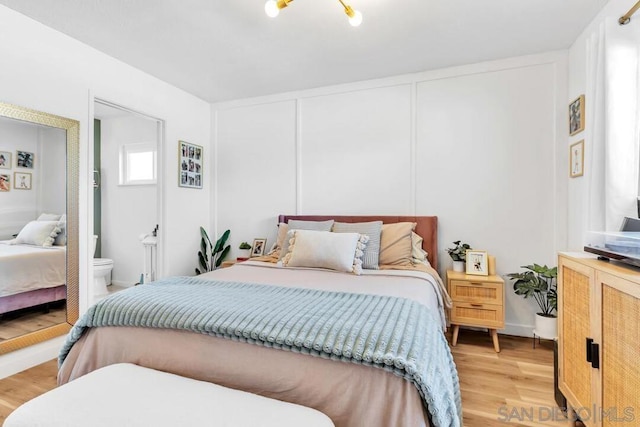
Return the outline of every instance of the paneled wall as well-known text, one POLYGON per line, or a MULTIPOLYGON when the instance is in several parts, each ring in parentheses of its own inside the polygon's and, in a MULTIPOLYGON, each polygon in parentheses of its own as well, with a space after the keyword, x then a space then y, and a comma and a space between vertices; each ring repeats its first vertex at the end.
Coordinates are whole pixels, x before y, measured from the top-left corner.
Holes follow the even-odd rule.
MULTIPOLYGON (((519 266, 533 262, 555 264, 556 250, 566 247, 565 154, 557 147, 565 145, 566 54, 550 53, 392 78, 214 105, 213 119, 216 142, 216 192, 214 196, 214 224, 218 232, 230 228, 233 250, 241 241, 266 236, 270 247, 276 236, 276 216, 280 213, 317 214, 398 214, 438 215, 439 221, 440 272, 444 273, 451 263, 444 249, 460 238, 478 249, 484 249, 496 256, 499 275, 519 271, 519 266)), ((514 294, 507 284, 507 332, 530 336, 534 307, 514 294)))

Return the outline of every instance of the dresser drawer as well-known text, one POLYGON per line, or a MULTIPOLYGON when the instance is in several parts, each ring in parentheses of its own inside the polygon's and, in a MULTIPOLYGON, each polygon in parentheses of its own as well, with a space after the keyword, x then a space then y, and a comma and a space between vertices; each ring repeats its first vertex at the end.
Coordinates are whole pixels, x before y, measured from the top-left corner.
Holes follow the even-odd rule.
POLYGON ((504 327, 504 317, 503 306, 499 305, 482 303, 471 303, 454 301, 453 306, 450 311, 450 321, 452 324, 469 326, 479 326, 488 328, 501 329, 504 327))
POLYGON ((467 302, 502 305, 503 303, 503 285, 499 283, 490 283, 478 281, 467 281, 451 280, 450 291, 450 295, 453 301, 460 302, 467 302))

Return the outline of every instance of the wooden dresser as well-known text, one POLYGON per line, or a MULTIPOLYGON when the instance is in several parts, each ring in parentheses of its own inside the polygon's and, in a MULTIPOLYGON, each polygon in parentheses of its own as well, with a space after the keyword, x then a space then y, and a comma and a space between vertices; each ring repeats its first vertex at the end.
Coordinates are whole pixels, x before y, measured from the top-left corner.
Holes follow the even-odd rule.
POLYGON ((500 352, 497 330, 504 328, 504 281, 500 276, 494 275, 485 276, 475 275, 468 275, 464 273, 447 270, 447 282, 448 290, 453 302, 453 306, 449 313, 449 320, 453 328, 452 346, 456 346, 460 326, 484 327, 488 329, 493 341, 495 351, 500 352))
POLYGON ((640 425, 640 270, 597 260, 589 254, 573 253, 559 255, 558 282, 559 388, 567 399, 569 405, 587 427, 630 426, 640 425))

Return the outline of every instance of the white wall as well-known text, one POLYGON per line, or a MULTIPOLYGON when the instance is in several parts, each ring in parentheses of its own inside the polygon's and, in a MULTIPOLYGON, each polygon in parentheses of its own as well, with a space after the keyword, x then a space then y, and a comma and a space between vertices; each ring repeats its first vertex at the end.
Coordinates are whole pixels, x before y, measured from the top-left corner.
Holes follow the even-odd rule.
POLYGON ((102 210, 101 257, 113 259, 112 283, 121 286, 132 286, 139 281, 144 269, 143 247, 138 237, 142 234, 149 234, 158 222, 157 207, 157 185, 119 185, 119 158, 121 146, 126 144, 147 143, 155 144, 157 140, 157 122, 131 114, 122 117, 101 119, 101 160, 102 210))
MULTIPOLYGON (((533 262, 555 264, 557 250, 566 247, 566 160, 565 147, 566 53, 551 53, 285 94, 214 104, 213 119, 216 142, 217 181, 214 225, 219 232, 230 227, 233 250, 241 241, 263 236, 274 242, 276 214, 397 214, 438 215, 440 271, 444 273, 451 261, 444 249, 460 238, 478 249, 485 249, 496 256, 499 275, 519 271, 519 266, 533 262)), ((534 305, 514 295, 507 282, 507 333, 531 336, 534 305)))
POLYGON ((15 190, 14 172, 23 172, 32 173, 32 188, 38 188, 34 184, 39 175, 37 169, 31 169, 17 168, 16 150, 27 151, 36 154, 35 158, 38 159, 38 127, 18 122, 8 119, 2 119, 0 123, 0 151, 11 152, 11 169, 0 169, 0 174, 9 176, 10 182, 10 192, 0 192, 0 240, 12 239, 12 235, 17 233, 30 221, 36 219, 37 213, 37 193, 33 190, 15 190))
MULTIPOLYGON (((587 72, 587 40, 607 18, 615 21, 624 14, 635 4, 636 0, 610 0, 603 9, 586 28, 571 47, 569 51, 569 61, 568 66, 569 80, 566 104, 567 104, 586 92, 587 72)), ((570 145, 585 138, 585 161, 584 176, 568 180, 568 250, 582 250, 585 244, 585 235, 588 230, 587 219, 587 185, 591 172, 589 168, 589 144, 592 142, 586 139, 587 134, 586 130, 568 138, 564 150, 568 152, 570 145)), ((589 111, 592 105, 590 99, 586 99, 585 104, 587 110, 586 117, 590 117, 589 111)), ((636 21, 640 19, 637 13, 632 20, 636 21)), ((587 129, 591 124, 587 121, 585 125, 587 129)))
MULTIPOLYGON (((0 70, 0 97, 2 101, 74 119, 80 121, 80 281, 80 309, 85 311, 90 298, 88 286, 92 272, 91 258, 92 210, 91 164, 94 96, 164 120, 165 125, 163 174, 160 178, 164 181, 163 202, 164 227, 159 230, 164 249, 164 275, 190 274, 197 263, 196 255, 199 244, 199 225, 209 223, 210 195, 208 163, 210 159, 210 104, 24 16, 4 6, 0 6, 0 56, 2 63, 0 70), (203 190, 182 189, 177 186, 177 144, 180 139, 205 146, 205 182, 203 190)), ((57 345, 44 344, 0 356, 0 378, 57 356, 57 345)))
POLYGON ((39 134, 39 149, 40 155, 36 165, 39 171, 40 181, 36 189, 38 193, 38 213, 48 212, 46 213, 64 214, 66 211, 66 133, 63 129, 51 128, 41 128, 39 134))

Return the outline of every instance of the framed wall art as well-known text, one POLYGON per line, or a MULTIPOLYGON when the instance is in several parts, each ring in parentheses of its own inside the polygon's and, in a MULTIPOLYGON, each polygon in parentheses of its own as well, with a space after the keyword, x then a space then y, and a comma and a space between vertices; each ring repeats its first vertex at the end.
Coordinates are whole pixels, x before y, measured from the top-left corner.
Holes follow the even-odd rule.
POLYGON ((32 174, 24 172, 14 172, 14 189, 19 190, 32 190, 32 174))
POLYGON ((11 169, 12 167, 12 153, 7 151, 0 151, 0 169, 11 169))
POLYGON ((0 174, 0 192, 6 192, 10 191, 11 187, 11 178, 10 174, 0 174))
POLYGON ((479 275, 488 275, 488 255, 487 251, 477 250, 467 250, 466 255, 466 274, 479 275))
POLYGON ((203 147, 183 141, 179 141, 178 146, 179 153, 178 157, 179 161, 179 186, 181 187, 203 189, 203 147))
POLYGON ((570 103, 569 108, 569 127, 570 135, 574 135, 584 130, 585 126, 585 95, 581 95, 576 99, 570 103))
POLYGON ((584 140, 575 143, 570 146, 570 157, 569 155, 570 163, 570 177, 574 178, 577 177, 583 176, 584 172, 584 140))
POLYGON ((16 166, 20 168, 24 168, 33 169, 34 167, 34 153, 29 152, 25 151, 17 150, 16 153, 16 166))

